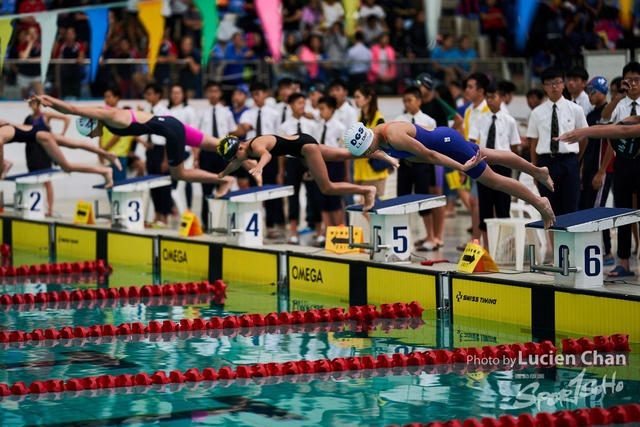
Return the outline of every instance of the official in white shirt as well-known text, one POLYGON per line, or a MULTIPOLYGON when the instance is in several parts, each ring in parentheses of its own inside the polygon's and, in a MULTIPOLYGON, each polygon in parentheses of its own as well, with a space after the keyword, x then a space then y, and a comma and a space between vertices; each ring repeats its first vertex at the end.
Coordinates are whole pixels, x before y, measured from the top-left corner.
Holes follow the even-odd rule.
POLYGON ((564 75, 561 69, 547 68, 541 74, 543 85, 549 99, 534 109, 530 117, 526 136, 531 139, 531 155, 532 163, 539 167, 547 167, 555 186, 555 191, 552 192, 544 186, 538 186, 540 195, 548 198, 556 215, 568 214, 578 210, 580 189, 580 169, 578 156, 579 144, 569 144, 552 139, 574 129, 588 127, 583 109, 576 104, 565 99, 562 95, 564 87, 564 75))
MULTIPOLYGON (((265 105, 268 94, 268 88, 264 83, 257 82, 250 85, 250 93, 254 103, 253 107, 243 113, 239 121, 240 124, 238 132, 241 136, 246 135, 247 140, 263 135, 270 134, 277 134, 278 129, 280 122, 280 116, 276 110, 265 105)), ((269 200, 264 202, 266 214, 265 216, 266 226, 272 228, 278 226, 284 228, 285 222, 283 204, 282 199, 269 200)), ((279 170, 277 159, 273 159, 264 167, 262 175, 263 184, 277 184, 282 185, 284 182, 284 171, 279 170)), ((266 237, 274 237, 272 234, 266 237)))
MULTIPOLYGON (((496 84, 490 84, 485 90, 485 99, 490 110, 479 117, 478 122, 469 135, 469 141, 480 141, 480 146, 498 150, 511 151, 517 154, 517 148, 520 143, 520 139, 515 119, 502 110, 501 106, 504 100, 504 95, 496 84)), ((479 220, 479 227, 483 236, 483 242, 487 243, 487 228, 485 220, 489 218, 510 218, 510 212, 511 196, 501 191, 490 188, 478 182, 479 220)), ((491 165, 492 171, 507 177, 511 177, 512 172, 510 168, 500 165, 491 165)))
MULTIPOLYGON (((226 106, 221 103, 223 92, 220 83, 212 81, 208 81, 205 87, 205 94, 210 104, 198 112, 198 123, 196 127, 204 133, 211 135, 217 138, 221 138, 236 131, 237 127, 232 113, 226 106)), ((216 152, 194 149, 194 156, 196 159, 195 166, 203 170, 214 173, 220 173, 225 169, 228 163, 216 152)), ((218 185, 202 183, 202 189, 203 195, 201 211, 202 224, 208 224, 209 210, 208 203, 206 197, 212 194, 218 185)))
POLYGON ((587 93, 585 92, 586 86, 589 80, 589 75, 586 69, 582 67, 573 67, 567 74, 567 90, 570 95, 570 101, 582 107, 585 117, 594 110, 594 106, 590 102, 587 93))
MULTIPOLYGON (((413 163, 405 159, 401 159, 397 177, 397 195, 400 196, 412 194, 430 194, 430 187, 432 178, 433 166, 428 163, 413 163)), ((403 96, 403 102, 406 112, 392 120, 396 121, 408 122, 433 128, 437 127, 436 121, 431 117, 421 111, 422 97, 421 91, 417 86, 407 88, 403 96)), ((418 246, 416 250, 421 251, 429 251, 437 249, 437 245, 434 232, 433 221, 429 220, 430 210, 421 210, 419 213, 423 220, 427 236, 421 246, 418 246)))
MULTIPOLYGON (((148 174, 166 175, 170 175, 166 151, 166 138, 156 135, 147 135, 145 139, 153 145, 148 150, 146 154, 146 165, 148 174)), ((162 226, 166 226, 168 222, 167 218, 172 209, 171 186, 167 186, 151 189, 150 191, 155 211, 155 222, 162 226)), ((156 84, 150 84, 145 88, 144 95, 146 100, 151 106, 146 110, 157 116, 170 115, 169 109, 161 102, 162 92, 162 88, 156 84)))
MULTIPOLYGON (((300 220, 300 188, 304 179, 307 192, 307 222, 310 228, 321 222, 321 213, 318 201, 320 192, 315 183, 308 173, 308 169, 302 159, 280 156, 279 162, 284 163, 285 173, 285 185, 292 185, 294 189, 294 194, 288 198, 289 202, 289 219, 291 235, 288 241, 289 244, 299 244, 298 227, 300 220)), ((279 126, 278 134, 291 136, 301 134, 314 135, 317 126, 316 122, 303 116, 306 103, 304 95, 297 93, 293 93, 288 98, 292 116, 279 126)))
POLYGON ((331 82, 329 88, 329 95, 334 98, 335 98, 337 107, 334 114, 336 117, 347 129, 354 124, 358 122, 358 111, 348 102, 347 97, 349 93, 347 84, 343 79, 338 79, 331 82))

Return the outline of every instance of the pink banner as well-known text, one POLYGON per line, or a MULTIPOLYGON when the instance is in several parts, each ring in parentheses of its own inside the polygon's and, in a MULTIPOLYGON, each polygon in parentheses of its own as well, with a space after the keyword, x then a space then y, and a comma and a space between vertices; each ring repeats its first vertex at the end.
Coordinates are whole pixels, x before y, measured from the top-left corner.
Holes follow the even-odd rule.
POLYGON ((282 4, 281 0, 256 0, 255 5, 257 14, 261 22, 267 43, 274 61, 279 62, 281 58, 281 46, 283 42, 283 31, 282 8, 282 4))

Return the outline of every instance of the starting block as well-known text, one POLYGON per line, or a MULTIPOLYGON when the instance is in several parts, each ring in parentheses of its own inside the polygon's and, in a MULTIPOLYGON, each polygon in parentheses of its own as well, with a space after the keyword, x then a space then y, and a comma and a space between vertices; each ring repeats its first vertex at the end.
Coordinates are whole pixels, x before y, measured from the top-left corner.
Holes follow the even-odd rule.
MULTIPOLYGON (((162 187, 171 185, 171 175, 147 175, 145 176, 132 178, 117 182, 112 188, 108 189, 112 191, 111 200, 111 214, 112 226, 119 227, 130 230, 143 230, 145 218, 144 192, 154 188, 162 187)), ((104 184, 93 187, 99 189, 104 189, 104 184)))
MULTIPOLYGON (((555 272, 555 284, 571 286, 577 288, 594 288, 603 286, 602 241, 602 231, 612 228, 630 224, 640 221, 640 210, 632 209, 599 207, 562 215, 556 218, 557 223, 548 230, 554 233, 554 253, 558 258, 558 266, 535 265, 535 246, 530 246, 531 263, 530 272, 541 271, 555 272)), ((529 228, 538 229, 545 228, 542 220, 525 225, 529 228)))
POLYGON ((21 217, 27 219, 41 220, 45 218, 45 210, 46 196, 45 183, 62 178, 69 175, 58 169, 44 169, 28 173, 16 175, 5 178, 8 181, 14 181, 16 184, 16 191, 14 194, 14 207, 15 211, 20 213, 21 217))
POLYGON ((293 186, 265 185, 261 187, 253 187, 231 192, 220 198, 216 199, 212 196, 207 196, 211 214, 213 207, 214 200, 222 200, 227 201, 227 225, 226 229, 218 230, 214 229, 213 231, 221 231, 227 234, 227 243, 233 245, 251 247, 262 246, 264 237, 263 222, 263 213, 262 202, 268 200, 276 199, 290 196, 294 194, 294 190, 293 186))
MULTIPOLYGON (((446 204, 445 196, 411 194, 375 203, 371 210, 367 212, 370 216, 371 234, 371 244, 356 244, 353 240, 353 227, 350 225, 349 240, 349 247, 355 248, 370 249, 370 260, 387 263, 411 263, 411 250, 413 246, 409 224, 409 214, 422 210, 440 207, 446 204)), ((348 207, 346 211, 362 213, 363 204, 348 207)))

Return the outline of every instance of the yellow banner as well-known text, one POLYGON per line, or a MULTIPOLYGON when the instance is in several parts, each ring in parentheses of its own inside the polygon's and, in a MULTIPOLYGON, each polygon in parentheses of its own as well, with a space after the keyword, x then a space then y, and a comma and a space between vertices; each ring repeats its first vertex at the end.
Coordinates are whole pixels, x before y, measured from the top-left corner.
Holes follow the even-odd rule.
POLYGON ((194 276, 191 280, 204 280, 208 279, 209 273, 209 245, 167 240, 161 240, 160 255, 161 272, 167 271, 171 271, 179 273, 188 273, 194 276))
POLYGON ((14 251, 18 250, 37 251, 47 255, 49 254, 49 228, 48 224, 43 224, 14 220, 11 222, 12 228, 12 240, 11 244, 14 251))
POLYGON ((432 310, 434 314, 437 307, 436 298, 436 277, 431 275, 394 270, 382 268, 367 267, 367 299, 369 304, 378 305, 388 303, 418 301, 425 310, 432 310), (402 286, 393 286, 392 284, 402 284, 402 286))
POLYGON ((96 260, 97 233, 93 230, 85 230, 73 227, 56 226, 56 257, 57 261, 75 261, 96 260))
POLYGON ((259 252, 223 247, 222 264, 222 278, 226 281, 235 281, 254 284, 276 284, 278 280, 277 264, 278 265, 277 255, 272 253, 259 252))
POLYGON ((322 294, 340 297, 349 298, 349 273, 350 269, 348 264, 314 259, 291 256, 289 259, 289 275, 290 291, 303 291, 318 294, 322 294))
POLYGON ((3 64, 4 59, 6 55, 6 50, 9 43, 11 39, 13 31, 12 20, 10 19, 2 19, 0 22, 0 70, 2 70, 3 64))
POLYGON ((138 3, 138 8, 139 12, 138 17, 146 31, 149 39, 148 46, 148 55, 149 65, 148 74, 149 76, 153 75, 160 47, 162 42, 165 25, 165 19, 161 13, 163 5, 163 1, 152 1, 150 2, 138 3))
POLYGON ((452 300, 454 320, 455 325, 457 316, 463 316, 508 323, 525 326, 530 328, 532 311, 531 306, 531 289, 528 288, 454 278, 452 284, 452 300))
POLYGON ((142 266, 152 266, 153 262, 153 239, 149 237, 143 237, 121 233, 108 233, 107 242, 107 258, 109 263, 142 266))

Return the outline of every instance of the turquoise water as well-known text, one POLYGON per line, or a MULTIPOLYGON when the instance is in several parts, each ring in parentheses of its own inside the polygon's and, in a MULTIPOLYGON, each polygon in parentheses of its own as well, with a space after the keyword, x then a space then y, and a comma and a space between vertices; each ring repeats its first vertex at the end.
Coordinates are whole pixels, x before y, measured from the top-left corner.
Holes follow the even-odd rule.
MULTIPOLYGON (((92 391, 5 398, 0 405, 0 426, 131 426, 136 425, 195 426, 379 426, 472 417, 511 415, 637 402, 640 395, 639 353, 631 353, 630 366, 590 369, 581 376, 581 369, 528 369, 521 371, 498 371, 487 374, 386 372, 382 374, 355 372, 319 378, 307 377, 284 377, 280 383, 259 385, 251 381, 208 382, 163 387, 92 391), (564 389, 573 392, 569 401, 541 400, 543 392, 559 392, 564 389), (590 389, 603 384, 603 375, 607 375, 604 392, 585 392, 587 380, 593 379, 590 389), (584 396, 575 398, 577 386, 584 396), (610 382, 615 372, 616 383, 610 382)), ((28 383, 37 380, 164 371, 248 364, 411 352, 458 345, 470 346, 481 340, 489 344, 527 341, 527 334, 512 325, 453 325, 437 320, 435 313, 425 312, 423 324, 404 329, 363 331, 354 326, 342 329, 334 326, 334 332, 285 332, 267 334, 259 330, 239 330, 232 336, 180 338, 94 344, 86 341, 76 340, 54 345, 10 347, 0 351, 0 382, 10 384, 20 380, 28 383)), ((230 283, 226 300, 204 298, 188 301, 174 300, 172 307, 161 299, 149 304, 115 304, 101 308, 97 305, 78 308, 74 306, 20 311, 5 308, 0 314, 1 330, 43 328, 129 322, 159 320, 217 316, 247 313, 264 313, 292 308, 287 296, 278 295, 276 286, 230 283)), ((1 293, 30 292, 95 287, 96 283, 62 285, 35 284, 2 286, 1 293)), ((322 306, 328 303, 321 296, 309 296, 305 305, 322 306)), ((130 285, 111 277, 109 286, 130 285)), ((147 273, 138 283, 149 283, 153 277, 147 273)), ((177 279, 168 276, 154 279, 166 283, 177 279)))

